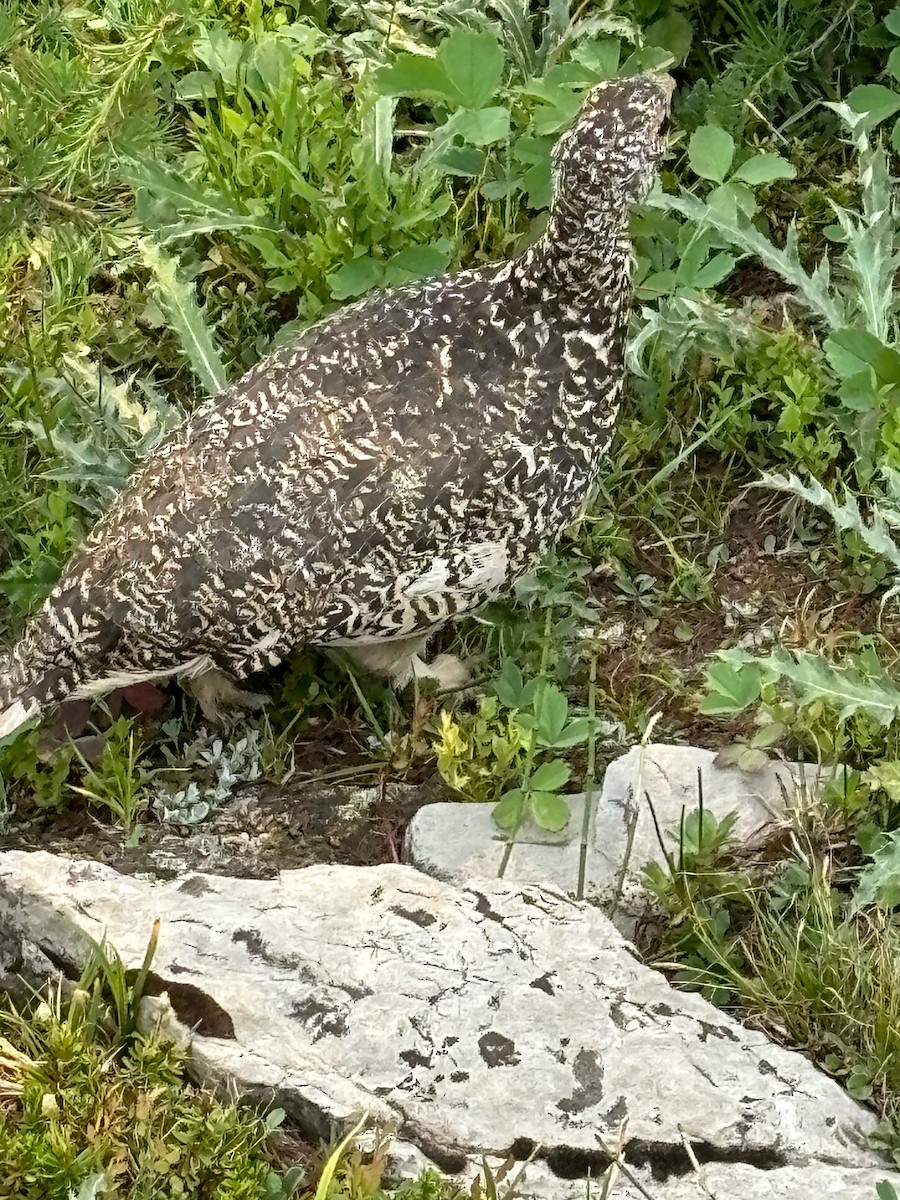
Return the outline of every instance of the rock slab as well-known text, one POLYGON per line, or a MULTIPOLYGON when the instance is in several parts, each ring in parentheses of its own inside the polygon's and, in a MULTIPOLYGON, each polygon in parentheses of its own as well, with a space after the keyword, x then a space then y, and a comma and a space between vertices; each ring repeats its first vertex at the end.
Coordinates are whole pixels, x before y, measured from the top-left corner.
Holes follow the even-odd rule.
POLYGON ((550 1200, 585 1194, 585 1180, 601 1175, 621 1141, 627 1169, 610 1195, 674 1200, 705 1193, 691 1190, 693 1156, 717 1181, 719 1199, 801 1195, 791 1181, 804 1177, 809 1194, 830 1194, 873 1200, 875 1182, 889 1175, 866 1143, 876 1119, 800 1055, 780 1049, 695 996, 675 992, 660 974, 642 965, 603 913, 549 888, 483 881, 460 887, 435 880, 404 866, 361 868, 320 866, 282 873, 276 880, 237 879, 198 874, 162 884, 119 875, 108 866, 16 850, 0 856, 0 949, 12 971, 24 961, 80 965, 90 938, 108 937, 129 967, 141 962, 153 921, 162 918, 154 974, 181 1020, 195 1028, 190 1045, 194 1069, 203 1080, 235 1080, 240 1090, 285 1108, 308 1134, 326 1135, 362 1111, 395 1125, 397 1169, 414 1172, 430 1164, 464 1180, 476 1174, 482 1153, 496 1166, 508 1156, 535 1160, 526 1168, 522 1196, 550 1200))
POLYGON ((552 883, 568 892, 590 896, 609 906, 618 927, 629 936, 647 905, 640 875, 646 863, 664 861, 653 814, 672 852, 677 850, 677 835, 683 815, 699 807, 701 779, 704 808, 721 819, 734 810, 737 814, 734 837, 744 842, 784 813, 785 801, 801 787, 815 785, 817 768, 771 762, 759 773, 717 766, 714 751, 660 744, 635 747, 608 766, 600 791, 592 799, 587 835, 583 838, 585 795, 569 796, 570 820, 561 835, 548 836, 537 830, 521 830, 508 854, 506 839, 492 822, 491 805, 460 802, 429 805, 418 810, 406 832, 404 860, 436 878, 461 882, 477 876, 497 878, 506 857, 502 877, 519 882, 552 883))

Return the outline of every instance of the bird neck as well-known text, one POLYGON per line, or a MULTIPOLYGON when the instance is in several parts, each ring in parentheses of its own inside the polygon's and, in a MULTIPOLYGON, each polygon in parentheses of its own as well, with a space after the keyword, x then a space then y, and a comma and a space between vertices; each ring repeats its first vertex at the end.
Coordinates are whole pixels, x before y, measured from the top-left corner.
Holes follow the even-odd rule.
POLYGON ((629 292, 631 247, 628 231, 629 210, 625 204, 609 203, 601 207, 595 202, 588 204, 560 196, 554 201, 545 233, 517 260, 522 281, 552 292, 568 303, 590 312, 599 304, 605 306, 621 304, 629 292))

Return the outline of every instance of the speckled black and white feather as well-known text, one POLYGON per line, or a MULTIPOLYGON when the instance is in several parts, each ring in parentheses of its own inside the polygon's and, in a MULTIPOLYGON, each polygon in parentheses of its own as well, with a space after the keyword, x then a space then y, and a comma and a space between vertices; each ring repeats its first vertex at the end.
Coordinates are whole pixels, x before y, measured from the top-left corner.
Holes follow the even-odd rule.
POLYGON ((11 656, 0 686, 0 736, 65 696, 94 694, 131 680, 197 676, 216 668, 238 677, 279 662, 292 648, 305 643, 364 644, 427 632, 480 605, 532 566, 578 512, 609 442, 622 388, 624 331, 629 301, 628 216, 652 182, 670 90, 669 80, 646 77, 596 87, 554 150, 554 198, 547 230, 538 242, 514 261, 372 296, 313 327, 199 410, 138 472, 65 569, 63 577, 11 656))

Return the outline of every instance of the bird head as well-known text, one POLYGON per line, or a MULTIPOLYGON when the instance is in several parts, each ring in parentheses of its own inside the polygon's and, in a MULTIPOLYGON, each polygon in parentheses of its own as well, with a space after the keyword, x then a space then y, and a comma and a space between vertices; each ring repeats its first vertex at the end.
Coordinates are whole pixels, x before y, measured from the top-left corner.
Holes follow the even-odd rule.
POLYGON ((559 203, 574 202, 573 207, 582 208, 596 196, 606 206, 614 206, 625 220, 630 209, 648 194, 663 147, 661 130, 669 109, 675 82, 667 75, 646 73, 634 77, 600 83, 589 92, 575 121, 558 140, 552 152, 555 200, 559 203))

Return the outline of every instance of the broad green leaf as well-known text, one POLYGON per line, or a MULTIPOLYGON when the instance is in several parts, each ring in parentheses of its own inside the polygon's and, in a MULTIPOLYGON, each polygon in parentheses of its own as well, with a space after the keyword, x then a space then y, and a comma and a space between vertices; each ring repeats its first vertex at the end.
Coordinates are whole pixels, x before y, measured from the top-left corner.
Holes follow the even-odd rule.
POLYGON ((642 73, 658 71, 668 68, 672 62, 672 53, 665 48, 651 45, 643 45, 630 54, 622 64, 619 73, 622 78, 642 73))
POLYGON ((572 58, 594 72, 598 79, 609 79, 617 74, 621 56, 621 43, 619 39, 606 37, 588 38, 578 43, 572 51, 572 58))
POLYGON ((532 791, 529 796, 531 816, 537 826, 548 831, 557 832, 563 829, 569 821, 570 811, 566 800, 554 793, 537 791, 532 791))
POLYGON ((697 288, 708 288, 715 287, 730 275, 734 269, 737 261, 733 255, 726 253, 717 254, 695 274, 690 282, 690 286, 697 288))
POLYGON ((761 689, 761 674, 754 664, 739 665, 729 662, 715 662, 707 669, 707 683, 709 690, 699 705, 701 713, 709 715, 728 715, 739 712, 759 698, 761 689))
POLYGON ((900 94, 880 84, 870 84, 854 87, 846 97, 846 101, 854 111, 865 115, 869 126, 876 125, 900 111, 900 94))
POLYGON ((508 108, 501 106, 471 110, 459 114, 455 122, 456 131, 467 141, 476 146, 482 146, 505 139, 509 135, 510 123, 510 114, 508 108))
POLYGON ((536 730, 539 742, 543 744, 554 745, 565 725, 568 713, 568 702, 563 692, 553 684, 542 684, 538 690, 533 704, 536 720, 536 730))
POLYGON ((882 382, 890 384, 900 384, 900 353, 892 347, 885 346, 881 340, 865 330, 845 328, 837 330, 824 342, 824 349, 837 374, 845 377, 855 375, 866 366, 870 366, 882 382))
POLYGON ((689 53, 693 38, 693 27, 684 15, 676 11, 669 11, 667 15, 655 21, 646 28, 644 38, 647 45, 663 48, 671 54, 676 64, 683 63, 689 53))
POLYGON ((900 904, 900 831, 895 830, 884 835, 881 844, 872 855, 872 862, 863 869, 860 875, 857 889, 853 898, 852 909, 856 912, 871 905, 884 909, 891 909, 900 904))
POLYGON ((486 159, 484 152, 473 147, 461 146, 449 146, 434 161, 436 167, 448 174, 472 177, 480 175, 484 168, 486 159))
POLYGON ((479 31, 463 28, 458 28, 442 41, 437 53, 437 58, 447 77, 459 96, 462 106, 472 109, 482 108, 495 97, 504 68, 504 53, 495 35, 487 30, 479 31))
MULTIPOLYGON (((897 1192, 891 1183, 887 1180, 880 1180, 876 1186, 876 1192, 877 1200, 898 1200, 897 1192)), ((898 11, 893 9, 893 13, 888 15, 894 15, 898 11)))
POLYGON ((513 789, 506 792, 492 810, 492 816, 494 821, 499 828, 506 830, 514 829, 523 821, 526 807, 526 795, 521 789, 513 789))
POLYGON ((896 36, 900 37, 900 6, 892 9, 884 18, 884 23, 888 30, 896 36))
POLYGON ((768 723, 760 727, 751 739, 751 745, 755 748, 769 747, 774 745, 785 735, 785 726, 781 722, 775 721, 769 721, 768 723))
POLYGON ((109 1195, 109 1183, 104 1172, 97 1172, 85 1178, 81 1182, 77 1192, 70 1190, 69 1194, 70 1200, 102 1200, 109 1195))
POLYGON ((416 276, 429 276, 437 274, 445 270, 449 260, 449 253, 438 245, 423 245, 410 247, 392 256, 388 261, 388 266, 397 267, 416 276))
POLYGON ((691 137, 688 149, 688 156, 692 170, 702 178, 720 183, 724 181, 732 162, 734 151, 734 140, 725 130, 713 125, 705 125, 697 129, 691 137))
POLYGON ((553 137, 538 137, 524 136, 515 140, 512 146, 512 156, 521 162, 532 164, 542 164, 547 162, 554 142, 553 137))
POLYGON ((526 172, 524 181, 530 207, 535 210, 540 210, 549 206, 552 196, 552 176, 549 155, 544 162, 532 165, 526 172))
POLYGON ((441 62, 430 56, 406 53, 398 55, 392 65, 383 67, 376 71, 374 78, 376 90, 382 95, 438 97, 456 104, 462 103, 462 97, 449 78, 441 62))
POLYGON ((571 770, 568 764, 560 760, 555 760, 539 766, 534 772, 530 781, 530 785, 534 790, 549 792, 558 791, 570 778, 571 770))
POLYGON ((241 59, 244 43, 232 37, 220 26, 211 26, 204 29, 192 45, 195 57, 206 64, 210 71, 232 87, 235 83, 241 59))
POLYGON ((890 72, 894 79, 900 81, 900 47, 895 47, 888 56, 887 65, 890 72))
POLYGON ((194 286, 181 278, 178 272, 178 261, 150 238, 143 238, 138 243, 143 265, 152 273, 151 291, 178 338, 182 350, 195 373, 210 396, 218 394, 226 385, 226 373, 205 317, 205 312, 197 302, 194 286))
POLYGON ((591 727, 590 720, 584 716, 567 722, 564 727, 551 742, 541 743, 557 749, 567 749, 585 743, 588 739, 591 727))
POLYGON ((539 684, 539 680, 533 679, 525 683, 520 669, 513 659, 507 657, 503 662, 500 674, 494 682, 492 686, 501 704, 508 708, 513 710, 526 708, 531 704, 539 684))
POLYGON ((733 178, 754 186, 780 179, 793 179, 796 175, 796 167, 778 154, 767 153, 755 156, 745 161, 734 173, 733 178))
POLYGON ((384 276, 384 263, 369 256, 361 256, 345 264, 338 270, 328 275, 327 279, 334 297, 339 300, 351 298, 362 294, 381 282, 384 276))
POLYGON ((900 119, 893 125, 891 136, 891 146, 896 152, 900 153, 900 119))
POLYGON ((177 83, 176 94, 180 99, 189 100, 204 99, 215 95, 215 81, 213 75, 208 71, 192 71, 182 76, 177 83))
POLYGON ((707 809, 702 810, 696 809, 686 815, 682 824, 676 835, 679 839, 682 852, 687 855, 696 856, 712 848, 718 839, 719 823, 715 815, 707 809))

